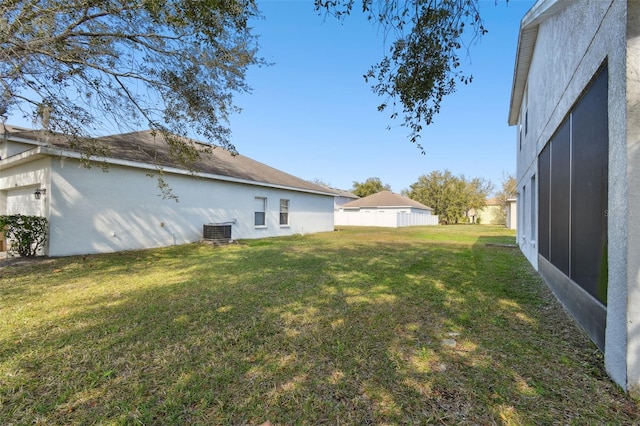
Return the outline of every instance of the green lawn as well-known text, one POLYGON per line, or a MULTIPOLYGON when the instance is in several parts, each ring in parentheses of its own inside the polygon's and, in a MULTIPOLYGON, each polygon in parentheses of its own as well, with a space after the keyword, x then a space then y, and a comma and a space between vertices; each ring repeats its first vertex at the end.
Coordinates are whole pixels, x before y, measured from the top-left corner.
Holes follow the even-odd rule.
POLYGON ((489 243, 514 243, 513 231, 487 226, 444 226, 397 229, 349 228, 330 233, 242 242, 221 248, 199 244, 119 254, 59 258, 0 268, 0 424, 141 424, 259 425, 268 420, 275 425, 453 424, 639 424, 639 406, 610 381, 603 370, 601 354, 565 314, 517 249, 489 243))

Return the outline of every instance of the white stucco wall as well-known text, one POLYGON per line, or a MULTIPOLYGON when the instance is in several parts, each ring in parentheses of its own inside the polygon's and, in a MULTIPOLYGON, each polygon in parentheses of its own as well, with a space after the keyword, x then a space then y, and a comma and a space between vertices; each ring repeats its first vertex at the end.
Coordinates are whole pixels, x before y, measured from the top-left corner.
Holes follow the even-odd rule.
POLYGON ((232 239, 257 238, 329 231, 333 231, 333 197, 264 187, 167 174, 164 178, 180 202, 160 197, 155 178, 147 177, 145 171, 112 165, 105 174, 98 166, 87 170, 76 160, 52 159, 50 203, 50 256, 117 251, 180 244, 198 241, 202 238, 202 225, 236 220, 232 227, 232 239), (255 197, 267 197, 267 225, 256 229, 254 222, 255 197), (290 199, 290 226, 279 226, 279 200, 290 199))
POLYGON ((17 142, 17 141, 2 140, 0 143, 0 159, 5 159, 9 157, 17 154, 34 148, 33 144, 17 142))
POLYGON ((505 207, 500 205, 487 205, 484 207, 476 211, 477 218, 477 222, 484 225, 504 225, 504 211, 505 207))
POLYGON ((510 229, 517 229, 517 205, 516 201, 511 201, 507 200, 506 217, 506 227, 510 229))
MULTIPOLYGON (((519 196, 518 201, 518 241, 524 254, 533 265, 537 267, 537 244, 531 240, 531 225, 537 229, 537 223, 532 224, 530 212, 526 209, 531 207, 531 194, 536 194, 538 189, 531 190, 531 177, 537 174, 537 155, 547 143, 580 95, 604 61, 608 61, 610 93, 623 93, 625 66, 624 47, 625 29, 624 25, 625 1, 595 1, 575 3, 540 24, 527 82, 527 87, 521 108, 518 130, 523 139, 517 148, 517 176, 519 196), (523 125, 526 111, 528 124, 526 134, 523 125), (526 199, 522 199, 524 186, 526 199)), ((610 105, 610 116, 620 120, 620 111, 624 111, 624 99, 621 95, 618 99, 619 105, 610 105)), ((619 145, 623 138, 619 137, 618 141, 610 141, 610 145, 619 145)))
POLYGON ((578 2, 545 20, 540 25, 527 82, 527 92, 520 110, 519 131, 524 122, 524 115, 527 110, 528 131, 517 150, 518 212, 518 241, 525 256, 537 269, 537 248, 529 239, 532 223, 526 208, 531 207, 531 177, 537 173, 537 156, 570 110, 601 65, 606 62, 608 66, 609 84, 608 104, 609 138, 608 259, 609 275, 605 347, 605 363, 608 372, 617 383, 628 389, 638 388, 640 383, 640 287, 640 231, 636 212, 640 210, 640 132, 638 54, 638 30, 640 26, 640 2, 621 0, 594 0, 578 2), (631 35, 627 41, 627 30, 631 35), (523 199, 523 186, 526 190, 523 199))
POLYGON ((343 205, 349 202, 354 201, 354 198, 352 198, 341 196, 335 196, 334 201, 334 210, 337 211, 343 205))
MULTIPOLYGON (((615 236, 622 241, 621 233, 626 226, 627 234, 626 256, 620 253, 620 258, 615 265, 617 274, 622 269, 624 258, 626 262, 626 292, 620 291, 615 294, 616 299, 615 303, 618 308, 626 308, 626 316, 619 314, 607 320, 619 324, 618 329, 611 328, 612 336, 607 338, 622 340, 626 330, 627 336, 626 350, 628 390, 636 396, 640 398, 640 224, 637 219, 640 208, 640 1, 630 1, 628 5, 627 18, 626 103, 626 150, 617 154, 618 164, 623 164, 624 154, 626 154, 626 167, 622 173, 626 173, 627 191, 627 203, 624 214, 617 214, 609 220, 610 228, 612 220, 625 218, 615 236)), ((608 369, 620 369, 621 359, 608 360, 608 369), (613 361, 619 363, 613 366, 613 361)), ((624 200, 621 193, 614 206, 618 209, 622 208, 624 200)), ((620 279, 618 285, 622 286, 624 280, 620 279)), ((615 131, 621 133, 621 129, 615 131)))
MULTIPOLYGON (((50 160, 47 156, 32 162, 19 164, 15 166, 4 169, 0 172, 0 214, 7 214, 7 194, 14 190, 27 189, 35 191, 36 188, 44 188, 48 190, 50 179, 50 160)), ((46 194, 37 202, 41 203, 40 208, 36 215, 47 217, 48 213, 48 194, 46 194)))

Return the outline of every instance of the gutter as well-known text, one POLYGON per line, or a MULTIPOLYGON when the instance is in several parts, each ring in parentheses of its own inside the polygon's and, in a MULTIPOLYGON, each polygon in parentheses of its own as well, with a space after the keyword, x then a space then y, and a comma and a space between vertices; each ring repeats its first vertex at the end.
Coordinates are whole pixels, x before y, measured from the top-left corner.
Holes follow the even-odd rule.
MULTIPOLYGON (((107 157, 96 157, 90 156, 89 161, 103 162, 109 164, 141 169, 145 170, 158 171, 179 175, 200 177, 206 179, 222 181, 256 186, 287 190, 336 197, 334 193, 287 186, 283 185, 273 184, 208 173, 199 173, 173 167, 162 167, 144 163, 107 157)), ((39 146, 30 150, 9 157, 0 161, 0 170, 6 169, 27 162, 32 161, 43 156, 56 156, 64 158, 83 159, 82 154, 74 151, 63 150, 44 146, 39 146)))
POLYGON ((515 61, 511 96, 508 119, 508 124, 511 126, 517 124, 521 106, 527 81, 531 63, 536 44, 539 27, 543 22, 572 5, 580 2, 580 0, 539 0, 523 17, 521 22, 515 61))

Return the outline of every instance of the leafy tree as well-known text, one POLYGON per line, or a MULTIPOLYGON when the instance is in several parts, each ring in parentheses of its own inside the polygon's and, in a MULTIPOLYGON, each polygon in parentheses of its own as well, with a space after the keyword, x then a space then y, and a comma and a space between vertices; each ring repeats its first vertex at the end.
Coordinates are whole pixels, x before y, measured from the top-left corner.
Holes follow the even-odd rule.
MULTIPOLYGON (((194 131, 208 141, 235 150, 229 139, 228 116, 235 108, 231 100, 234 93, 251 90, 245 81, 247 67, 266 64, 257 54, 257 40, 248 24, 250 20, 261 16, 254 0, 16 0, 0 2, 0 80, 2 84, 0 117, 19 111, 46 129, 70 135, 73 142, 89 153, 97 149, 88 136, 97 133, 104 122, 115 123, 132 128, 147 127, 163 133, 172 147, 175 157, 188 163, 198 154, 173 135, 186 136, 194 131)), ((460 70, 460 52, 486 31, 479 13, 479 0, 362 0, 361 8, 371 22, 382 27, 389 52, 363 76, 375 93, 383 98, 379 111, 389 110, 392 118, 403 117, 412 142, 418 143, 422 126, 430 124, 440 109, 443 97, 455 91, 457 83, 470 83, 473 78, 460 70)), ((315 9, 343 19, 352 12, 356 0, 315 0, 315 9)))
POLYGON ((510 174, 503 176, 503 177, 501 190, 496 193, 496 199, 500 204, 503 208, 499 211, 501 212, 496 215, 497 220, 502 224, 506 224, 506 215, 507 199, 509 198, 516 197, 517 189, 517 182, 514 176, 510 174))
POLYGON ((43 249, 47 239, 48 222, 46 218, 38 216, 29 216, 16 214, 18 215, 6 215, 0 216, 0 231, 4 232, 9 244, 9 252, 18 254, 25 257, 35 256, 43 249))
POLYGON ((492 187, 491 183, 481 178, 466 179, 464 175, 454 176, 449 170, 442 171, 434 171, 427 175, 420 176, 417 182, 411 185, 409 190, 403 192, 404 195, 434 209, 434 214, 438 215, 440 219, 448 223, 457 223, 466 217, 467 213, 470 209, 478 209, 486 206, 486 198, 492 187))
POLYGON ((353 182, 352 193, 360 197, 364 197, 386 190, 391 192, 391 186, 388 184, 383 184, 381 180, 377 177, 372 177, 361 183, 356 181, 353 182))
MULTIPOLYGON (((377 109, 384 112, 391 106, 391 119, 397 118, 400 103, 404 120, 403 125, 409 128, 411 141, 422 147, 418 142, 423 124, 430 125, 441 108, 442 99, 455 91, 458 83, 470 83, 473 77, 460 71, 460 52, 471 42, 486 33, 478 8, 479 0, 362 0, 362 10, 370 21, 379 24, 385 32, 385 41, 391 40, 387 55, 364 75, 366 81, 372 83, 372 90, 384 99, 377 109)), ((325 11, 342 19, 351 13, 355 4, 355 0, 315 0, 316 9, 325 11)))
POLYGON ((486 202, 488 195, 493 191, 493 184, 490 182, 482 178, 475 178, 468 180, 463 176, 460 178, 465 182, 466 200, 467 198, 465 214, 472 209, 479 210, 486 206, 486 202))
POLYGON ((89 136, 98 130, 104 122, 126 124, 133 128, 143 126, 158 131, 165 136, 176 158, 190 162, 197 153, 178 136, 187 136, 193 130, 208 141, 236 151, 229 139, 228 116, 235 108, 231 100, 234 93, 250 90, 244 79, 249 66, 265 64, 257 55, 257 41, 248 24, 249 19, 260 16, 254 0, 18 0, 0 2, 0 79, 2 86, 0 116, 19 111, 46 129, 70 135, 71 141, 90 154, 96 149, 89 136))

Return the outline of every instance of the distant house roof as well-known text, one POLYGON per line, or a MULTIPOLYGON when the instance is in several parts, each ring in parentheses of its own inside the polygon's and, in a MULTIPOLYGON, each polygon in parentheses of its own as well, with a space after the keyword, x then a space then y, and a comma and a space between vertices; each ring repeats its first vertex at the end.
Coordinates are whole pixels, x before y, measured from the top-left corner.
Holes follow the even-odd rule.
MULTIPOLYGON (((335 196, 334 191, 294 176, 241 155, 235 155, 219 146, 211 146, 197 141, 187 140, 200 154, 200 158, 190 165, 191 170, 179 162, 170 152, 170 146, 160 134, 148 130, 96 138, 97 142, 108 150, 103 157, 96 160, 109 162, 113 159, 164 168, 171 168, 208 175, 213 178, 236 181, 242 183, 255 183, 314 192, 335 196)), ((27 142, 35 141, 43 154, 64 156, 81 150, 71 144, 69 138, 64 135, 38 130, 25 129, 5 124, 5 137, 18 141, 27 142)))
POLYGON ((356 195, 349 191, 344 190, 326 186, 326 188, 333 192, 335 192, 336 196, 344 197, 346 198, 359 199, 360 197, 356 195))
POLYGON ((494 197, 486 200, 486 205, 489 206, 494 206, 498 205, 498 206, 502 204, 496 197, 494 197))
POLYGON ((409 207, 426 210, 433 210, 433 209, 423 204, 404 196, 387 191, 382 191, 375 194, 352 201, 343 205, 342 208, 348 209, 353 208, 360 208, 364 207, 379 208, 402 207, 409 207))

